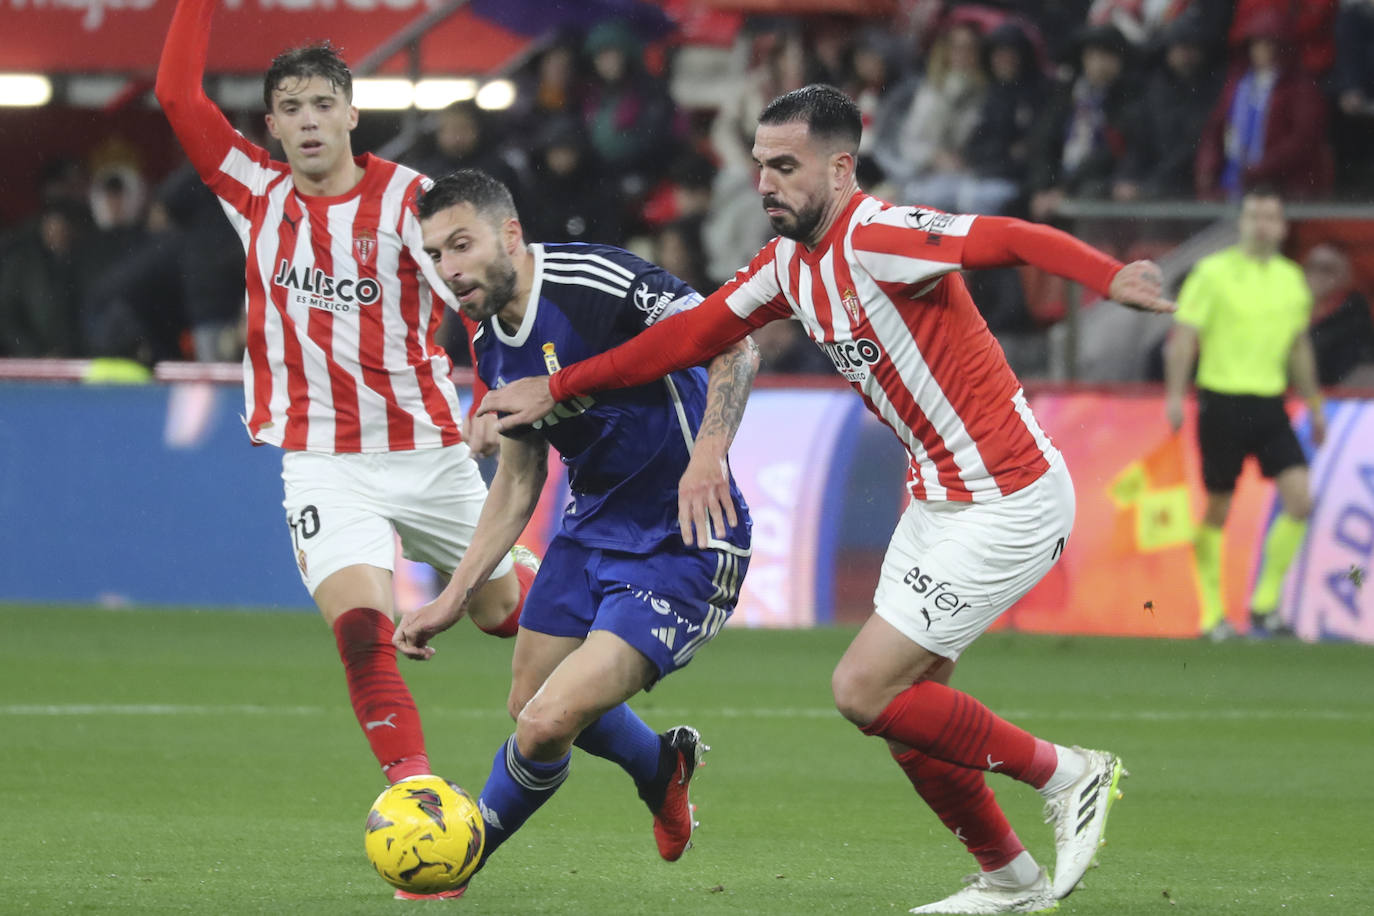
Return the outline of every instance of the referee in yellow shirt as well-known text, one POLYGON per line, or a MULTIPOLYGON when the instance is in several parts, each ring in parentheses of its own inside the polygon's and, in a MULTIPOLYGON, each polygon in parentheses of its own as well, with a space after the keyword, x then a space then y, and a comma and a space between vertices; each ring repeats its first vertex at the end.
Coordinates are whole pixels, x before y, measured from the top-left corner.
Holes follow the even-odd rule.
POLYGON ((1325 420, 1317 380, 1314 351, 1308 331, 1312 299, 1300 266, 1278 253, 1287 231, 1282 200, 1274 191, 1255 189, 1242 198, 1238 244, 1198 261, 1180 291, 1174 325, 1165 352, 1166 413, 1175 432, 1183 424, 1183 401, 1193 360, 1197 357, 1198 435, 1207 500, 1205 512, 1194 541, 1194 560, 1198 578, 1202 633, 1218 640, 1235 635, 1235 628, 1227 621, 1221 591, 1222 537, 1236 482, 1246 456, 1256 456, 1263 476, 1274 479, 1282 507, 1264 542, 1259 575, 1249 601, 1252 629, 1273 635, 1291 633, 1277 614, 1283 577, 1303 539, 1311 507, 1306 459, 1289 422, 1283 401, 1290 382, 1310 407, 1314 442, 1320 445, 1325 435, 1325 420))

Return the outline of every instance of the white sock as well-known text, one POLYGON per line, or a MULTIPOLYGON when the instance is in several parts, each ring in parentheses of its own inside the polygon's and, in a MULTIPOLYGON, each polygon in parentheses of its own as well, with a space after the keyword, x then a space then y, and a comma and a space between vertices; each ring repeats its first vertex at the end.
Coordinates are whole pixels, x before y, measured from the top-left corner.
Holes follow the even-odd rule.
POLYGON ((987 871, 983 873, 989 883, 999 888, 1016 889, 1029 887, 1039 878, 1040 868, 1029 852, 1024 850, 1011 861, 998 869, 987 871))
POLYGON ((1057 767, 1048 781, 1038 791, 1047 798, 1056 793, 1067 789, 1083 776, 1086 771, 1088 762, 1087 757, 1079 751, 1054 744, 1058 759, 1057 767))

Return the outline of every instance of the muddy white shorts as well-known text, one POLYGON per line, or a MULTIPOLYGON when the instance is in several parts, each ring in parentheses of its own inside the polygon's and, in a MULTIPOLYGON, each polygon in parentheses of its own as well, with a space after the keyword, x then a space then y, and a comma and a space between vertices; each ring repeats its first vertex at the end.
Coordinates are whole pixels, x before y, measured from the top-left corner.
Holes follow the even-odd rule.
POLYGON ((954 660, 1005 611, 1030 590, 1062 555, 1074 521, 1075 505, 1072 481, 1061 457, 1056 455, 1049 470, 1033 483, 1014 493, 983 503, 913 501, 899 521, 885 557, 875 598, 875 612, 920 646, 940 656, 954 660))
MULTIPOLYGON (((404 557, 429 564, 445 577, 451 574, 470 545, 487 490, 467 445, 462 443, 442 448, 368 454, 324 454, 290 450, 283 457, 284 504, 296 562, 306 589, 312 594, 329 575, 350 565, 365 564, 393 571, 398 536, 404 557)), ((493 579, 510 571, 512 560, 506 556, 493 573, 493 579)))

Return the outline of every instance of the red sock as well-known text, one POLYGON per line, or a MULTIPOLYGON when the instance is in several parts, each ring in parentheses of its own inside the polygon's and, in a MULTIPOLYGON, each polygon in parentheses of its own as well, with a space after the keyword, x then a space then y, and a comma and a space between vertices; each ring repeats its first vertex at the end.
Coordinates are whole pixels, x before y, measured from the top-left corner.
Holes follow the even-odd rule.
POLYGON ((984 872, 1005 866, 1025 849, 1000 808, 982 772, 935 759, 914 749, 902 753, 891 753, 921 797, 977 860, 984 872))
POLYGON ((923 752, 928 756, 967 768, 1003 773, 1040 789, 1057 767, 1057 754, 1052 744, 1036 737, 997 716, 971 696, 934 681, 919 681, 898 695, 875 720, 862 730, 866 734, 880 736, 923 752))
POLYGON ((374 754, 390 783, 409 776, 430 773, 420 719, 413 698, 398 669, 392 638, 394 626, 390 618, 376 609, 360 607, 343 613, 333 624, 339 653, 344 665, 350 697, 355 713, 374 754))
POLYGON ((478 625, 483 631, 501 638, 510 638, 515 636, 518 630, 520 617, 526 597, 536 575, 536 570, 516 560, 514 567, 519 585, 519 594, 516 605, 510 615, 500 624, 492 629, 478 625))

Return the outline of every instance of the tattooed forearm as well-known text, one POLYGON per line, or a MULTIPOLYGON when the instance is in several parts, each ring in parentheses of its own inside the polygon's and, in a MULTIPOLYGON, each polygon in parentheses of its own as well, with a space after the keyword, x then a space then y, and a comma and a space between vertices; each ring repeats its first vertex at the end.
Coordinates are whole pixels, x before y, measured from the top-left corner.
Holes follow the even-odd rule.
POLYGON ((758 349, 751 338, 747 338, 715 357, 708 367, 708 387, 706 405, 696 441, 716 440, 722 453, 728 450, 742 418, 745 406, 759 363, 758 349))

